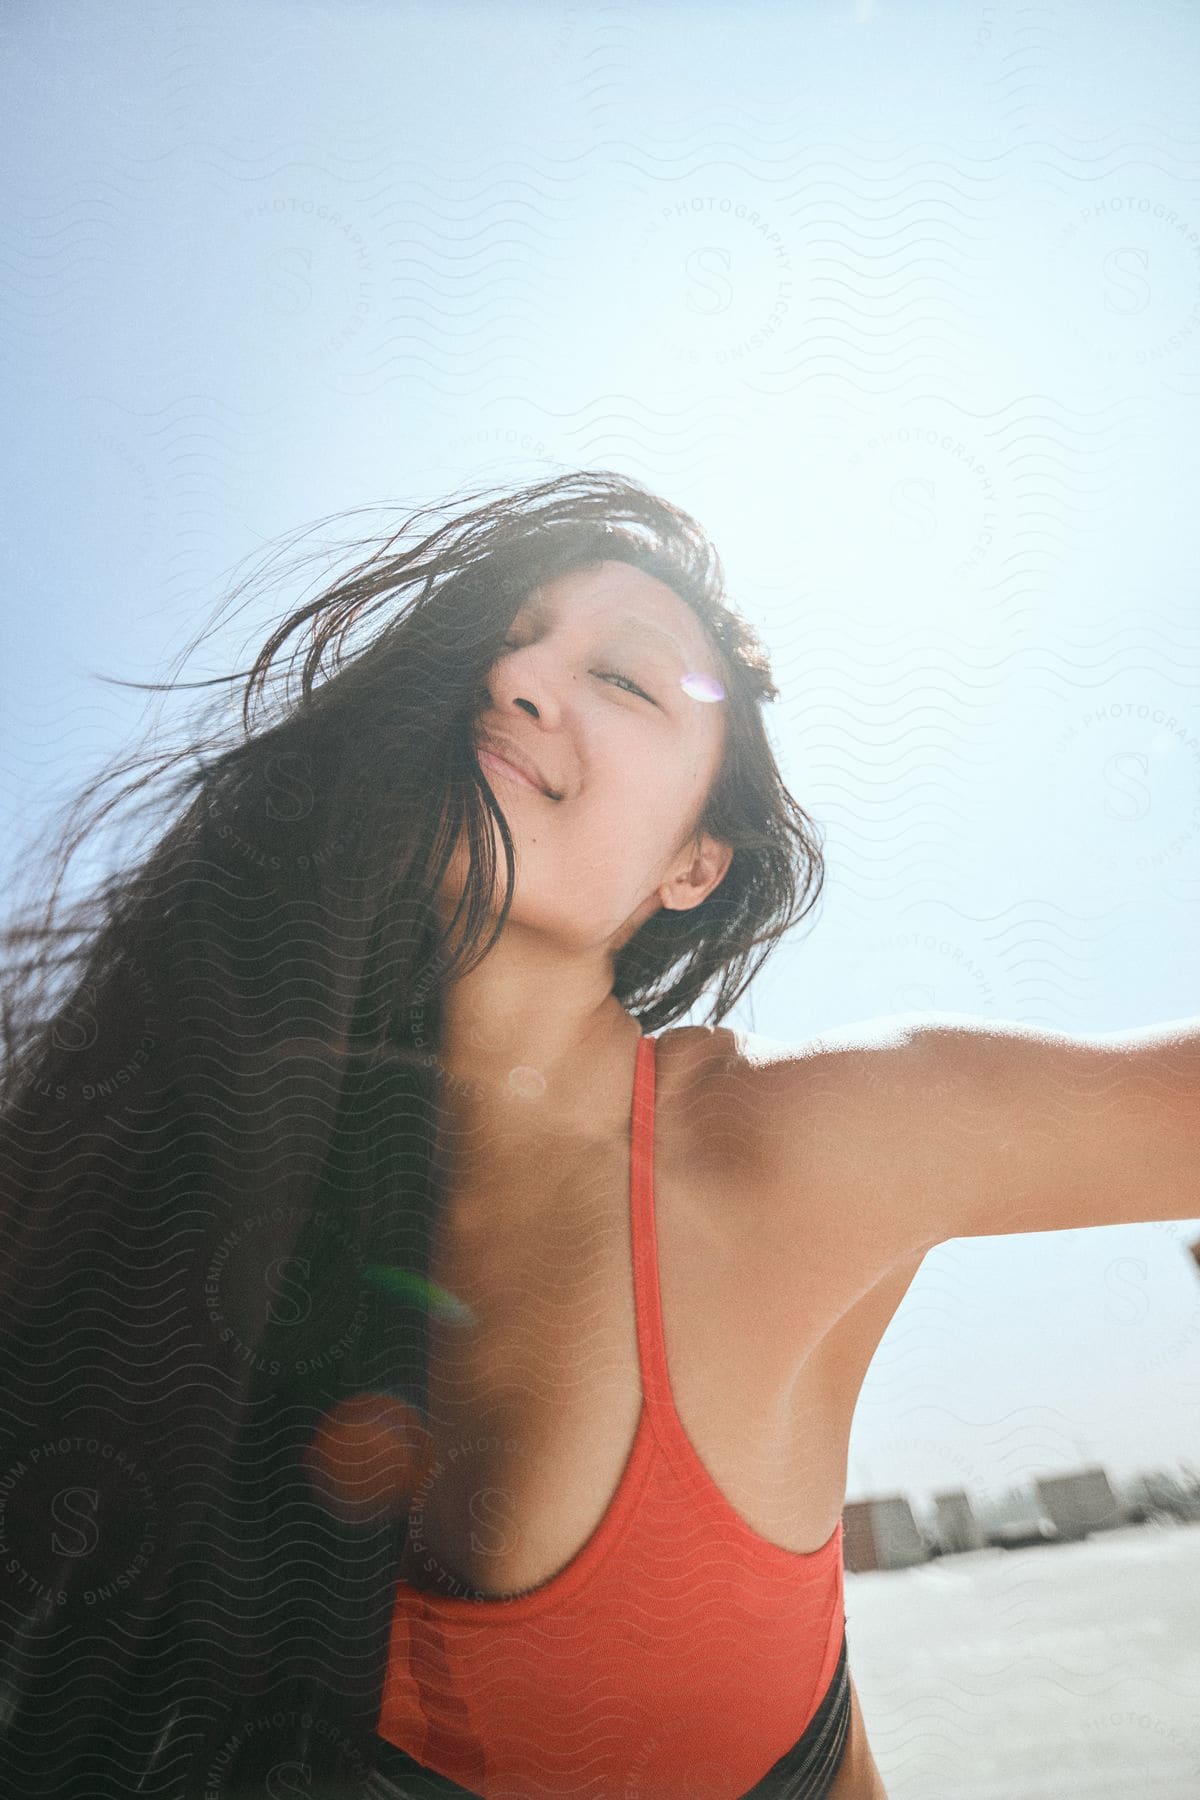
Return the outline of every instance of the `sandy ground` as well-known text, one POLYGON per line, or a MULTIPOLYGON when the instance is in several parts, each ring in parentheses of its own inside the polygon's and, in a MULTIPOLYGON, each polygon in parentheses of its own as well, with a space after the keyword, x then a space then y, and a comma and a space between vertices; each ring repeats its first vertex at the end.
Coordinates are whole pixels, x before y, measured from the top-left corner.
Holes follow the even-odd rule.
POLYGON ((873 1751, 894 1800, 1200 1800, 1200 1523, 1121 1529, 1077 1544, 954 1556, 911 1570, 846 1577, 847 1633, 851 1662, 873 1751))

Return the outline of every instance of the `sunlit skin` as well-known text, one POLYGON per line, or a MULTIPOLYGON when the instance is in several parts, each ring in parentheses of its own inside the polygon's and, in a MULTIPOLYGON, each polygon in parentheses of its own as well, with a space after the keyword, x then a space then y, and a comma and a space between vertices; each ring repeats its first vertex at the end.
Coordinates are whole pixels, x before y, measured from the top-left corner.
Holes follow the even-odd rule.
MULTIPOLYGON (((555 800, 484 760, 484 770, 513 835, 517 863, 512 908, 501 936, 477 969, 447 989, 439 1059, 448 1076, 442 1107, 456 1137, 487 1155, 508 1132, 602 1132, 622 1124, 597 1117, 597 1092, 627 1095, 639 1027, 612 997, 612 955, 658 907, 695 907, 719 884, 733 851, 695 829, 726 743, 720 665, 691 609, 665 584, 623 562, 608 562, 548 582, 521 606, 490 676, 479 731, 512 739, 562 798, 555 800), (658 628, 676 645, 654 640, 643 628, 658 628)), ((396 1395, 363 1392, 327 1414, 305 1457, 313 1487, 328 1510, 353 1521, 403 1509, 428 1461, 428 1434, 420 1417, 396 1395)), ((451 914, 466 872, 466 846, 460 844, 440 895, 444 919, 451 914)), ((470 1308, 425 1281, 438 1317, 470 1329, 470 1308)), ((408 1291, 420 1278, 404 1269, 374 1269, 371 1276, 393 1291, 408 1291)), ((497 832, 497 912, 505 858, 497 832)))
MULTIPOLYGON (((572 1170, 571 1157, 626 1133, 637 1024, 611 995, 613 955, 658 907, 694 908, 724 879, 732 853, 699 830, 705 799, 720 766, 728 723, 717 656, 695 614, 668 586, 620 562, 561 576, 526 599, 489 674, 480 732, 509 739, 559 797, 512 776, 481 754, 481 766, 510 827, 515 852, 514 902, 501 937, 476 969, 446 988, 438 1058, 447 1077, 440 1094, 457 1180, 450 1242, 487 1312, 489 1249, 547 1229, 546 1208, 571 1203, 572 1181, 522 1180, 527 1167, 572 1170), (671 634, 674 651, 630 630, 630 621, 671 634), (526 1159, 509 1163, 510 1144, 522 1143, 526 1159)), ((796 1341, 807 1369, 812 1494, 804 1535, 820 1544, 846 1476, 823 1447, 845 1445, 861 1376, 929 1247, 960 1237, 1195 1216, 1200 1140, 1200 1020, 1082 1038, 1010 1022, 946 1017, 885 1019, 786 1046, 744 1038, 711 1078, 712 1105, 736 1091, 761 1182, 760 1221, 777 1246, 779 1293, 798 1295, 796 1341), (833 1322, 816 1338, 813 1298, 833 1322), (824 1289, 812 1287, 812 1259, 822 1258, 824 1289)), ((431 1439, 422 1420, 394 1396, 376 1394, 334 1410, 311 1450, 310 1471, 326 1506, 349 1520, 399 1514, 430 1465, 431 1439)), ((852 1675, 849 1739, 828 1800, 886 1800, 852 1675)), ((449 1336, 476 1328, 460 1297, 435 1290, 429 1305, 449 1336)), ((438 899, 448 919, 466 874, 461 842, 438 899)), ((503 852, 496 832, 498 909, 503 891, 503 852)))
MULTIPOLYGON (((731 852, 697 829, 725 745, 726 705, 715 694, 721 664, 696 616, 672 589, 623 563, 564 575, 528 597, 488 678, 481 731, 509 737, 561 798, 554 798, 480 760, 512 833, 516 862, 513 906, 502 936, 475 971, 447 988, 438 1058, 447 1077, 440 1097, 459 1164, 452 1243, 487 1305, 487 1245, 513 1242, 572 1184, 521 1180, 526 1163, 506 1165, 508 1142, 533 1144, 533 1167, 555 1168, 560 1137, 573 1149, 626 1132, 637 1024, 611 995, 613 954, 658 907, 694 908, 727 874, 731 852), (653 648, 621 619, 670 632, 677 649, 653 648)), ((814 1452, 845 1444, 861 1376, 928 1248, 958 1237, 1195 1217, 1200 1139, 1200 1020, 1083 1038, 1011 1022, 948 1016, 879 1020, 779 1046, 749 1035, 711 1063, 711 1105, 736 1092, 762 1184, 758 1218, 778 1250, 778 1292, 805 1298, 794 1310, 814 1452), (821 1259, 823 1285, 813 1287, 813 1258, 821 1259), (812 1325, 814 1299, 829 1322, 812 1325)), ((430 1449, 420 1421, 387 1396, 366 1396, 328 1421, 313 1463, 329 1502, 353 1519, 380 1505, 397 1510, 425 1469, 430 1449)), ((829 1800, 884 1800, 853 1679, 850 1738, 829 1800)), ((844 1467, 813 1453, 808 1540, 819 1544, 844 1490, 844 1467)), ((450 1331, 474 1328, 458 1297, 435 1291, 430 1309, 450 1331)), ((461 843, 438 900, 448 918, 465 876, 465 847, 461 843)), ((497 908, 502 897, 503 855, 497 832, 497 908)))
MULTIPOLYGON (((537 766, 560 799, 551 798, 485 759, 483 768, 510 825, 516 856, 514 901, 502 935, 478 969, 447 989, 439 1061, 449 1076, 441 1105, 453 1135, 488 1155, 506 1133, 602 1132, 623 1122, 599 1118, 597 1094, 616 1092, 626 1107, 638 1026, 611 995, 613 954, 658 906, 687 909, 700 903, 726 873, 732 852, 696 828, 723 752, 725 724, 719 661, 688 605, 660 581, 624 563, 608 562, 549 582, 522 605, 488 679, 480 731, 510 739, 537 766), (648 628, 668 635, 675 645, 651 637, 648 628), (597 1079, 623 1067, 624 1079, 597 1079)), ((420 1416, 395 1395, 363 1393, 326 1415, 305 1457, 316 1493, 329 1510, 352 1521, 402 1510, 428 1461, 429 1438, 420 1416)), ((469 1328, 471 1315, 458 1298, 404 1270, 375 1269, 370 1274, 391 1291, 428 1290, 433 1312, 456 1328, 469 1328)), ((465 875, 465 846, 460 845, 440 896, 448 919, 465 875)), ((502 898, 503 854, 497 831, 497 913, 502 898)))
MULTIPOLYGON (((697 828, 723 753, 726 727, 720 660, 695 612, 665 583, 623 562, 609 561, 557 577, 526 597, 489 674, 479 729, 511 738, 562 798, 555 799, 483 763, 512 835, 516 858, 514 900, 502 936, 478 968, 447 989, 439 1058, 459 1107, 476 1123, 521 1104, 564 1129, 595 1118, 596 1071, 612 1057, 630 1065, 639 1028, 611 995, 613 954, 657 908, 692 909, 714 890, 728 869, 733 852, 697 828)), ((461 844, 442 887, 444 917, 461 891, 466 852, 461 844)), ((502 896, 503 851, 497 831, 497 910, 502 896)))

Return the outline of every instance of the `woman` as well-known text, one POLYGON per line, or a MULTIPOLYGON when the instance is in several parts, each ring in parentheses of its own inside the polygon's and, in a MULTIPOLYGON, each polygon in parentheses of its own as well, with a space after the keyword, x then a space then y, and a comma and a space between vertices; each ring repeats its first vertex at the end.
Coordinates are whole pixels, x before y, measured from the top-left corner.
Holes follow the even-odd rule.
POLYGON ((1107 1051, 1034 1033, 892 1028, 779 1053, 720 1025, 773 946, 816 900, 822 865, 810 822, 783 787, 760 718, 775 690, 757 642, 724 600, 719 560, 689 517, 620 476, 578 473, 480 497, 408 548, 391 539, 274 630, 249 673, 239 731, 187 745, 171 823, 142 861, 59 924, 25 920, 7 1003, 4 1549, 16 1580, 0 1645, 0 1733, 22 1794, 613 1795, 882 1796, 846 1661, 840 1520, 853 1401, 873 1350, 929 1246, 951 1235, 1188 1214, 1194 1205, 1196 1038, 1107 1051), (311 622, 300 682, 255 729, 254 712, 283 644, 311 622), (709 1026, 673 1027, 715 985, 709 1026))
MULTIPOLYGON (((703 619, 662 577, 612 556, 541 583, 525 597, 488 672, 474 741, 517 844, 518 882, 500 939, 474 971, 447 985, 442 1010, 444 1204, 433 1276, 472 1317, 444 1322, 434 1355, 436 1431, 413 1494, 379 1730, 387 1743, 374 1793, 557 1792, 713 1794, 827 1792, 846 1742, 851 1696, 844 1666, 839 1487, 831 1469, 813 1480, 813 1411, 787 1402, 802 1350, 780 1289, 772 1332, 731 1355, 732 1323, 762 1312, 770 1262, 737 1248, 772 1231, 764 1159, 728 1129, 753 1103, 730 1034, 688 1027, 645 1037, 614 989, 614 964, 652 919, 678 935, 701 930, 763 804, 719 804, 714 785, 733 762, 728 689, 737 678, 703 619), (668 1379, 656 1260, 672 1302, 668 1379)), ((440 892, 448 919, 469 869, 461 839, 440 892)), ((860 1725, 856 1737, 854 1794, 875 1792, 860 1725)), ((760 737, 747 731, 743 753, 770 769, 760 737)), ((725 902, 744 908, 745 874, 725 902)))

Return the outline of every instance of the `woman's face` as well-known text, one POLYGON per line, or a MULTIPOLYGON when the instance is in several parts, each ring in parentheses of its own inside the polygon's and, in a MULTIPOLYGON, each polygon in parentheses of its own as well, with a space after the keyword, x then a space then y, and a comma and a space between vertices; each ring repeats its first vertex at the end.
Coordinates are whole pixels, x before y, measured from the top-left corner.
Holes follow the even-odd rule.
MULTIPOLYGON (((521 605, 489 677, 475 735, 481 766, 511 831, 516 859, 512 921, 553 935, 565 948, 618 947, 659 906, 690 909, 717 886, 732 859, 730 849, 697 832, 698 819, 723 755, 726 711, 718 659, 697 617, 682 599, 657 578, 621 561, 606 561, 595 568, 568 572, 535 589, 521 605), (528 786, 490 758, 483 746, 488 742, 528 765, 538 779, 528 786)), ((443 890, 457 897, 464 874, 461 844, 443 890)), ((503 896, 503 851, 497 834, 497 905, 503 896)))

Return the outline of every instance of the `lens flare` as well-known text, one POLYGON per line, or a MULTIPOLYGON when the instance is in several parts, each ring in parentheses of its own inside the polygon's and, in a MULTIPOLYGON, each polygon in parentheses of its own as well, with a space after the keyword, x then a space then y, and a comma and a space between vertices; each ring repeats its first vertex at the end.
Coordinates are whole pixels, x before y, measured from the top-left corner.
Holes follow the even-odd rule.
POLYGON ((401 1515, 432 1464, 432 1439, 417 1410, 398 1397, 380 1392, 364 1392, 338 1403, 325 1412, 302 1457, 314 1496, 332 1515, 348 1523, 365 1524, 401 1515))
POLYGON ((475 1324, 476 1319, 472 1309, 450 1292, 434 1282, 412 1271, 388 1265, 370 1265, 364 1272, 364 1278, 396 1297, 412 1299, 427 1306, 431 1312, 442 1318, 449 1324, 467 1326, 475 1324))
POLYGON ((725 688, 719 680, 701 672, 689 672, 680 678, 680 687, 689 697, 704 703, 714 703, 725 699, 725 688))

